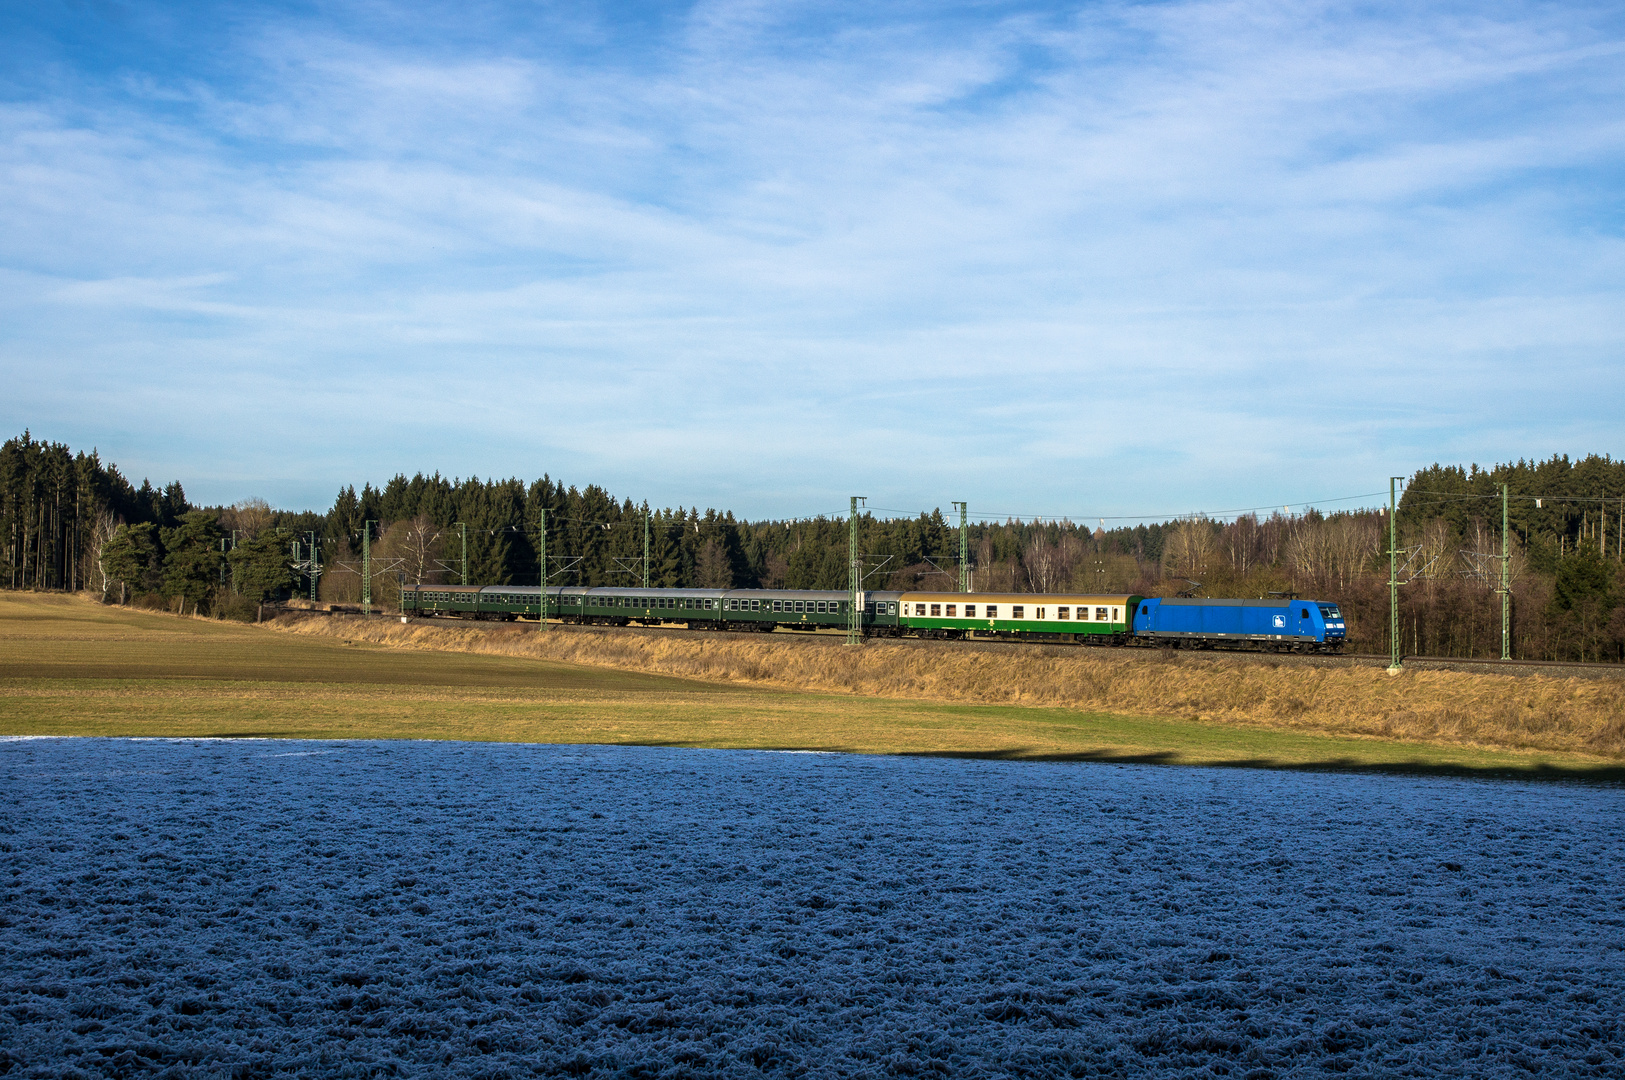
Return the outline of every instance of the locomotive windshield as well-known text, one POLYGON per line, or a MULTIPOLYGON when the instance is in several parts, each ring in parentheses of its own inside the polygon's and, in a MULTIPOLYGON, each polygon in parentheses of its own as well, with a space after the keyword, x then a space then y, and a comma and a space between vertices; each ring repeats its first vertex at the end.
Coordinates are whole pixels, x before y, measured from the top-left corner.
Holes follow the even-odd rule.
POLYGON ((1338 620, 1342 618, 1338 607, 1334 604, 1319 604, 1319 609, 1324 619, 1331 620, 1338 620))

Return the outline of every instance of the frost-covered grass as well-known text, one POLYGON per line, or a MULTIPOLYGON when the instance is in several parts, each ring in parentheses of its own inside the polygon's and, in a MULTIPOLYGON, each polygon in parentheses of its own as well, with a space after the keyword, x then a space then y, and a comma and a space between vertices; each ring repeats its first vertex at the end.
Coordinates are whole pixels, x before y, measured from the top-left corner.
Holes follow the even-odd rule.
POLYGON ((1619 787, 1074 764, 1011 763, 665 749, 389 742, 19 740, 0 744, 0 1069, 13 1075, 464 1076, 1042 1075, 1600 1075, 1625 1072, 1625 896, 1619 787))

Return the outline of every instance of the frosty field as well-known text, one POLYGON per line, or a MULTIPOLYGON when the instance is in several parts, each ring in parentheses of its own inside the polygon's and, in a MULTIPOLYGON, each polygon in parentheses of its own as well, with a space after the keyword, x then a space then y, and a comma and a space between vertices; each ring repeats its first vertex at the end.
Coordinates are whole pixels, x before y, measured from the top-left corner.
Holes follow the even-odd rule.
POLYGON ((1625 848, 1620 787, 1069 763, 1000 762, 643 748, 401 742, 19 740, 0 743, 0 1074, 51 1075, 849 1076, 1320 1075, 1619 1076, 1625 1069, 1625 848))

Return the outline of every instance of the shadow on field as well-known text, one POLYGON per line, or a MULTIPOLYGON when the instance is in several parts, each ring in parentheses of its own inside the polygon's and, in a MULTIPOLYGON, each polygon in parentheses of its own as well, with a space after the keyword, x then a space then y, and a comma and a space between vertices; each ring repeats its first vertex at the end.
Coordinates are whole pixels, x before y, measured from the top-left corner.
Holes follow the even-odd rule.
MULTIPOLYGON (((783 752, 822 753, 925 758, 1055 763, 1074 762, 1268 770, 1322 773, 1344 773, 1461 778, 1554 781, 1615 785, 1625 783, 1625 765, 1561 766, 1542 762, 1516 767, 1424 762, 1371 762, 1342 756, 1310 761, 1286 761, 1265 757, 1196 761, 1176 751, 1123 752, 1106 749, 1059 753, 1019 748, 983 751, 967 750, 903 751, 888 755, 853 747, 785 745, 781 746, 755 746, 748 749, 783 752)), ((716 748, 696 741, 630 741, 618 745, 656 746, 682 748, 716 748)))
POLYGON ((1123 764, 1177 765, 1305 772, 1338 772, 1393 775, 1564 781, 1615 784, 1625 782, 1625 766, 1613 765, 1581 766, 1558 766, 1547 763, 1533 763, 1527 766, 1475 766, 1456 763, 1413 762, 1370 762, 1348 757, 1296 762, 1263 757, 1202 761, 1183 760, 1177 752, 1153 752, 1131 753, 1106 750, 1060 753, 1028 752, 1017 750, 988 752, 964 751, 933 751, 910 755, 927 757, 1058 762, 1066 761, 1123 764))

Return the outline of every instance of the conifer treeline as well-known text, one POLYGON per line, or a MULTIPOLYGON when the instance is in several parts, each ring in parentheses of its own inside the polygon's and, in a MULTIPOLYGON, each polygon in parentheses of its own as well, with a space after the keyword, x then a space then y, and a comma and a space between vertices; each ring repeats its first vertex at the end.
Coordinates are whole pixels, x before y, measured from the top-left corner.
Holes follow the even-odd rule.
MULTIPOLYGON (((746 522, 725 511, 646 507, 592 485, 579 489, 545 477, 535 482, 398 476, 382 486, 345 487, 326 513, 278 511, 257 500, 211 509, 190 505, 179 483, 132 486, 111 463, 24 434, 0 447, 0 579, 17 588, 102 589, 109 581, 103 550, 112 540, 125 568, 116 597, 146 592, 205 609, 226 607, 225 596, 306 589, 284 570, 292 541, 321 545, 321 598, 344 603, 359 599, 363 529, 371 541, 376 598, 388 603, 396 580, 457 583, 463 578, 465 532, 468 582, 480 584, 534 584, 538 579, 537 525, 544 509, 551 584, 637 584, 643 578, 646 519, 650 578, 653 586, 846 588, 849 528, 844 517, 746 522), (229 563, 215 548, 236 549, 239 559, 229 563)), ((1433 465, 1410 478, 1397 517, 1402 557, 1401 645, 1406 653, 1498 656, 1500 644, 1499 562, 1502 482, 1510 489, 1514 655, 1532 658, 1625 659, 1625 463, 1594 455, 1576 462, 1564 456, 1481 469, 1433 465)), ((1246 596, 1289 593, 1341 602, 1350 619, 1353 649, 1383 653, 1387 648, 1387 515, 1366 510, 1216 521, 1202 518, 1093 530, 1078 522, 971 522, 968 539, 976 589, 1021 592, 1077 591, 1246 596)), ((959 541, 956 525, 935 510, 912 518, 860 517, 859 542, 869 589, 955 589, 959 541)))

